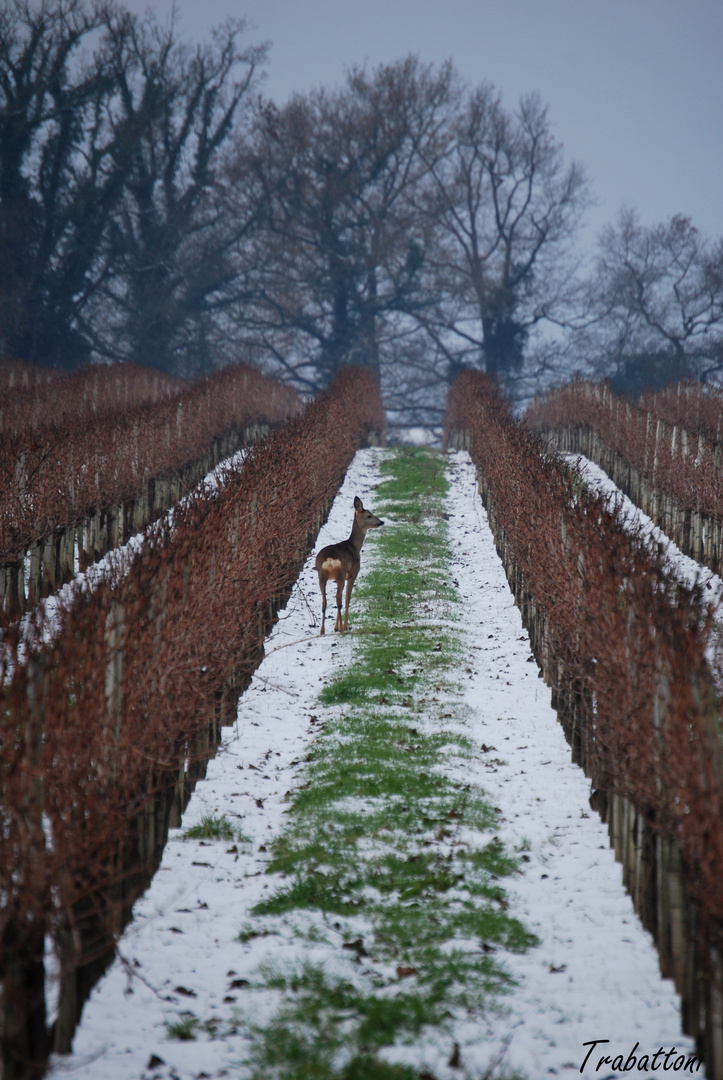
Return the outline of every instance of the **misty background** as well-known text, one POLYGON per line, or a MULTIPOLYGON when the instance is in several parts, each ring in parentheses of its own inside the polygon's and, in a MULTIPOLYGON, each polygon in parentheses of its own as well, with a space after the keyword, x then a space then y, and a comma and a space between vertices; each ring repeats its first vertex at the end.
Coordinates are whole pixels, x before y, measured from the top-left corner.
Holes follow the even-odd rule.
POLYGON ((437 427, 450 381, 468 366, 487 370, 517 403, 574 375, 610 379, 616 390, 632 394, 684 378, 717 383, 723 373, 723 132, 718 113, 723 94, 723 8, 714 0, 583 3, 566 0, 330 3, 325 0, 223 0, 104 4, 88 0, 5 0, 0 8, 0 356, 69 369, 88 362, 136 361, 188 378, 238 360, 250 361, 307 392, 316 392, 347 362, 378 369, 394 425, 437 427))
MULTIPOLYGON (((568 155, 583 162, 590 175, 596 204, 589 209, 582 232, 583 243, 591 246, 601 228, 614 219, 622 204, 637 208, 646 226, 679 213, 689 215, 700 229, 714 236, 723 234, 723 125, 719 111, 723 95, 723 6, 716 0, 364 0, 204 0, 175 0, 179 30, 196 41, 227 17, 243 17, 256 27, 250 39, 272 43, 262 91, 278 102, 320 86, 341 84, 346 69, 354 64, 390 62, 411 53, 437 65, 450 58, 463 76, 473 83, 488 79, 500 89, 508 106, 525 93, 537 90, 550 109, 551 122, 568 155)), ((172 9, 171 0, 132 0, 127 6, 140 13, 150 9, 166 18, 172 9)))

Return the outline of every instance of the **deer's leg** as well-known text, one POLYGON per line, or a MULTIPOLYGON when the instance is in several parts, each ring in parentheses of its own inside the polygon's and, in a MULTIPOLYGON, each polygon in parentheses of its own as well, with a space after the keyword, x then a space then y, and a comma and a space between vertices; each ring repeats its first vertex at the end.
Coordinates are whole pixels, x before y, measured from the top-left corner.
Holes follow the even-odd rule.
POLYGON ((337 596, 336 600, 337 606, 337 616, 335 626, 335 631, 342 631, 342 610, 343 577, 337 580, 337 596))
POLYGON ((327 603, 326 594, 326 590, 327 580, 326 576, 319 572, 319 583, 322 599, 322 618, 320 635, 325 635, 325 616, 327 603))
POLYGON ((350 577, 347 581, 346 590, 345 601, 344 624, 343 628, 346 632, 348 625, 348 617, 351 593, 354 585, 354 579, 350 577))

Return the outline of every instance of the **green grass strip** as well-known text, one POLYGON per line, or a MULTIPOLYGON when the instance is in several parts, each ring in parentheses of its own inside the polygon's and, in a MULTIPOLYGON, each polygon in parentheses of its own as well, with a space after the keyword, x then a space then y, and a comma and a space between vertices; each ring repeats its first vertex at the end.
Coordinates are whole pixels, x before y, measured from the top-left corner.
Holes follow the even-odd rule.
POLYGON ((353 661, 320 693, 325 722, 300 784, 291 797, 288 829, 273 844, 275 888, 242 931, 240 939, 294 930, 308 959, 298 964, 263 968, 256 987, 282 991, 282 1005, 267 1025, 251 1027, 253 1080, 407 1080, 420 1074, 413 1067, 386 1062, 378 1051, 434 1033, 451 1048, 453 1020, 493 1010, 513 984, 504 964, 505 950, 525 950, 535 939, 508 911, 502 880, 517 870, 517 863, 494 836, 497 814, 471 779, 473 748, 465 734, 458 675, 466 660, 455 626, 459 605, 449 581, 450 554, 444 509, 447 485, 442 454, 405 448, 385 455, 373 507, 388 523, 368 540, 364 567, 354 599, 354 628, 368 631, 349 642, 353 661))

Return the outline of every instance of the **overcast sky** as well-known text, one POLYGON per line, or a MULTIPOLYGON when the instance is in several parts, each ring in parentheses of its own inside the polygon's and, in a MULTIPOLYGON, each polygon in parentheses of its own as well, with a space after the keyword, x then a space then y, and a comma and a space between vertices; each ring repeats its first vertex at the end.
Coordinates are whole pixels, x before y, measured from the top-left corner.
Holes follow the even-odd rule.
MULTIPOLYGON (((505 104, 512 108, 522 93, 537 89, 548 106, 553 131, 569 155, 585 164, 597 203, 588 215, 586 238, 591 241, 604 224, 615 219, 622 204, 637 208, 644 224, 653 224, 679 212, 688 215, 701 230, 715 237, 723 233, 723 0, 176 0, 180 32, 188 40, 199 40, 229 15, 245 18, 255 26, 248 41, 272 43, 264 92, 281 104, 292 92, 341 83, 349 65, 367 62, 372 66, 416 52, 422 60, 438 63, 450 58, 464 77, 472 83, 490 79, 502 92, 505 104)), ((162 17, 170 11, 170 0, 126 0, 135 11, 151 7, 162 17)))

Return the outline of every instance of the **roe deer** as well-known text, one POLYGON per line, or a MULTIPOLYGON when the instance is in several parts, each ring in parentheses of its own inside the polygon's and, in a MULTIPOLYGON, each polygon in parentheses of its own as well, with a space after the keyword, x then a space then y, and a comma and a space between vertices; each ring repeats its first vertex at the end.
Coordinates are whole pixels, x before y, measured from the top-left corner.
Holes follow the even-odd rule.
POLYGON ((363 507, 361 500, 357 495, 354 500, 355 513, 351 534, 348 540, 324 547, 316 556, 316 566, 322 598, 322 621, 320 634, 325 635, 326 591, 327 580, 334 580, 337 584, 337 616, 334 630, 342 632, 347 629, 350 598, 353 586, 360 569, 360 553, 367 530, 381 526, 385 523, 363 507), (342 626, 341 602, 344 581, 346 581, 345 613, 342 626))

